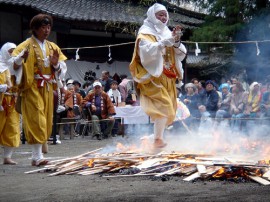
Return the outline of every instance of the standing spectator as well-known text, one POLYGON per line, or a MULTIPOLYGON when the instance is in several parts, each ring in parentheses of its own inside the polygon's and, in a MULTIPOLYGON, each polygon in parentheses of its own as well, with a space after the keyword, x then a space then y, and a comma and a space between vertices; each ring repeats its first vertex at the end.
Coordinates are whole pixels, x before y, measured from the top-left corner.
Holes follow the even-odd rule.
POLYGON ((111 83, 113 79, 111 78, 110 77, 109 71, 102 71, 101 79, 100 83, 101 82, 104 87, 104 91, 107 92, 110 90, 110 83, 111 83))
POLYGON ((127 79, 127 75, 123 74, 124 75, 120 75, 121 81, 121 82, 118 86, 118 88, 121 94, 121 102, 126 102, 126 99, 128 95, 128 86, 127 88, 128 83, 130 80, 131 79, 127 79))
POLYGON ((242 121, 241 119, 245 116, 244 113, 245 106, 247 102, 248 93, 246 92, 245 91, 241 83, 240 82, 236 82, 232 87, 232 92, 230 108, 230 113, 232 118, 231 121, 231 126, 232 130, 236 132, 240 130, 242 126, 242 121))
POLYGON ((106 138, 111 136, 111 134, 114 124, 115 120, 114 122, 115 109, 113 104, 110 98, 107 93, 105 93, 102 89, 102 85, 99 81, 95 81, 93 85, 94 89, 92 93, 91 91, 83 100, 83 107, 89 108, 91 113, 91 117, 93 126, 93 137, 97 137, 98 140, 101 140, 102 135, 101 131, 103 133, 103 137, 106 138), (106 123, 106 128, 102 131, 101 130, 100 124, 106 123))
POLYGON ((15 110, 15 96, 17 91, 14 80, 15 79, 11 80, 10 69, 12 73, 13 65, 13 61, 11 57, 12 52, 16 47, 16 45, 8 42, 3 45, 1 49, 0 56, 0 109, 0 145, 4 146, 3 159, 3 164, 9 164, 13 165, 18 163, 11 159, 13 152, 14 148, 19 146, 20 138, 20 125, 19 114, 15 110))
POLYGON ((45 145, 44 153, 47 150, 46 143, 52 132, 53 114, 54 103, 53 100, 53 89, 57 87, 52 83, 57 74, 60 79, 64 78, 67 69, 64 61, 67 59, 56 44, 47 40, 50 33, 53 22, 51 16, 44 14, 38 14, 32 18, 30 25, 32 36, 18 46, 13 52, 13 56, 18 56, 23 51, 29 53, 28 57, 20 58, 14 61, 16 62, 15 68, 22 68, 23 74, 22 80, 20 85, 22 100, 21 107, 25 134, 28 144, 32 145, 32 165, 35 166, 45 165, 49 162, 44 159, 42 152, 42 145, 45 145))
POLYGON ((138 83, 137 88, 140 93, 140 101, 143 109, 151 118, 154 122, 154 147, 159 148, 167 146, 163 139, 164 129, 173 122, 175 118, 177 105, 176 79, 183 80, 183 70, 181 61, 185 58, 187 50, 180 40, 182 27, 176 26, 172 32, 167 26, 169 19, 168 13, 165 6, 156 3, 147 10, 147 17, 139 30, 134 51, 132 60, 130 66, 131 75, 133 76, 134 81, 138 83))

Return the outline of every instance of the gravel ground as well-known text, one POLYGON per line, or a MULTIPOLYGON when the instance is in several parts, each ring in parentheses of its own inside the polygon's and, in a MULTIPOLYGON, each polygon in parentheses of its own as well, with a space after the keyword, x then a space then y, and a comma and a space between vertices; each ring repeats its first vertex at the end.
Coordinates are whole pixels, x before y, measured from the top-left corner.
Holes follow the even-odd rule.
MULTIPOLYGON (((30 165, 31 159, 31 150, 29 145, 25 144, 19 147, 12 157, 19 163, 16 165, 0 165, 0 201, 96 201, 190 201, 270 201, 270 190, 269 186, 263 186, 253 182, 236 183, 234 182, 214 180, 215 181, 204 181, 188 182, 182 181, 183 177, 174 176, 166 178, 142 177, 132 177, 110 178, 99 175, 80 176, 78 175, 66 175, 47 177, 48 173, 24 174, 24 172, 35 169, 30 165)), ((116 142, 126 138, 119 137, 100 141, 91 139, 88 135, 84 138, 79 136, 72 140, 62 140, 62 144, 53 145, 49 145, 49 153, 44 156, 49 159, 56 159, 75 156, 98 148, 107 148, 114 147, 116 142)))

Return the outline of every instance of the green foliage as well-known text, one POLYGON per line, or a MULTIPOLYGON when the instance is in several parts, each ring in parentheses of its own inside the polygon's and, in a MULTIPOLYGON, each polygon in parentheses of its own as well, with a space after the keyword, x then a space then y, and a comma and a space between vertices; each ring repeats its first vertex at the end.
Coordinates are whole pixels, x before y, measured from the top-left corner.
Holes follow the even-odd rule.
MULTIPOLYGON (((205 22, 201 28, 194 30, 191 40, 201 42, 201 41, 208 42, 228 42, 235 39, 238 32, 256 16, 256 14, 261 12, 263 7, 269 7, 269 0, 192 0, 196 6, 199 6, 207 11, 208 14, 205 18, 205 22)), ((210 47, 214 45, 209 44, 210 47)))

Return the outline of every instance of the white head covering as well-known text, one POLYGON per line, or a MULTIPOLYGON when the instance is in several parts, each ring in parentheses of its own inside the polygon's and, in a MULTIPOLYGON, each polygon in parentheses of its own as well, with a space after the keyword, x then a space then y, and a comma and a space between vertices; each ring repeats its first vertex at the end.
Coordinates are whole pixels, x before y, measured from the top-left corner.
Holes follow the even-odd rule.
POLYGON ((144 21, 144 23, 139 30, 140 31, 137 33, 147 34, 155 35, 158 40, 167 38, 171 36, 171 31, 168 29, 167 24, 169 20, 169 15, 167 10, 166 7, 158 3, 156 3, 148 9, 147 13, 147 17, 144 21), (160 11, 162 11, 162 10, 166 11, 167 15, 167 22, 165 23, 162 22, 156 18, 155 14, 160 11))
POLYGON ((255 85, 259 85, 259 83, 257 82, 253 82, 250 86, 250 92, 253 92, 255 85))
POLYGON ((4 44, 1 49, 0 54, 0 73, 4 72, 4 71, 10 67, 13 63, 11 59, 12 58, 9 52, 8 51, 13 48, 16 48, 16 45, 13 43, 8 42, 4 44))

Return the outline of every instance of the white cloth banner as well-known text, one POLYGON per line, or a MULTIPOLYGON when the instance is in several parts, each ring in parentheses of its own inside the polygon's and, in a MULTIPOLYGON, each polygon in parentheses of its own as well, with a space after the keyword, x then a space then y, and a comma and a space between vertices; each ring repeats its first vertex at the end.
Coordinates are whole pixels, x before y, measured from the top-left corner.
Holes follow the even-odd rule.
POLYGON ((116 113, 115 117, 119 117, 123 118, 123 123, 126 124, 148 124, 149 122, 149 117, 143 110, 141 106, 126 106, 124 107, 115 107, 116 113))

